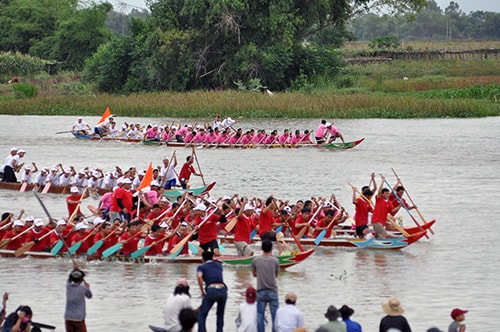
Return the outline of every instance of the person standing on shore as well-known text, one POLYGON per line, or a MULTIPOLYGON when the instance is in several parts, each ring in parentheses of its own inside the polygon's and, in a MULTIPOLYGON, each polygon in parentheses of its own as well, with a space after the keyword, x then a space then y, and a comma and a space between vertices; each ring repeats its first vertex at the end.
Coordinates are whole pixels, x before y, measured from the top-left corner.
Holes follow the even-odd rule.
POLYGON ((202 256, 203 264, 197 268, 197 278, 203 300, 200 307, 198 315, 198 332, 206 332, 206 320, 208 313, 214 304, 217 302, 216 321, 216 332, 223 332, 225 307, 227 299, 227 287, 223 280, 223 268, 221 262, 213 260, 213 252, 209 251, 203 251, 202 256))
POLYGON ((464 313, 465 314, 469 311, 456 308, 452 310, 450 315, 453 320, 453 322, 449 325, 448 332, 465 332, 466 330, 466 326, 463 322, 465 319, 464 313))
POLYGON ((254 258, 251 265, 253 274, 257 279, 257 320, 258 332, 265 332, 265 312, 266 306, 268 303, 270 307, 273 329, 271 330, 276 331, 275 326, 276 313, 279 307, 277 279, 279 272, 279 262, 277 258, 271 255, 273 246, 271 240, 266 240, 262 241, 262 253, 263 254, 254 258))
POLYGON ((411 328, 406 318, 403 316, 404 310, 400 302, 397 298, 391 298, 382 305, 383 310, 387 315, 381 319, 379 327, 379 332, 384 332, 391 331, 397 329, 402 332, 412 332, 411 328))
POLYGON ((362 328, 360 324, 357 322, 351 320, 350 317, 353 313, 354 315, 354 310, 348 306, 347 305, 343 305, 339 310, 340 313, 343 321, 345 323, 347 330, 347 332, 362 332, 362 328))
POLYGON ((286 306, 281 307, 277 310, 275 322, 277 332, 292 332, 296 329, 304 327, 304 315, 296 306, 297 297, 295 293, 291 292, 288 292, 285 297, 286 306))
POLYGON ((70 274, 66 286, 66 306, 64 315, 65 321, 66 332, 86 332, 87 330, 85 322, 86 310, 85 298, 92 299, 92 293, 90 290, 90 286, 84 279, 85 273, 79 269, 77 264, 75 262, 73 270, 70 274))

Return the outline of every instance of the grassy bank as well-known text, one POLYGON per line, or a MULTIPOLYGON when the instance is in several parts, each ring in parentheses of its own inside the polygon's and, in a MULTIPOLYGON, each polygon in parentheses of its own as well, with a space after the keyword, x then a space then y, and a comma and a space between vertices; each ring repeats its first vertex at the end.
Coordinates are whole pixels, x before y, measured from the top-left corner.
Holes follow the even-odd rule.
MULTIPOLYGON (((94 94, 91 85, 86 85, 72 79, 73 75, 64 78, 34 79, 30 82, 38 86, 38 97, 17 100, 10 85, 0 85, 0 113, 18 115, 100 115, 108 105, 116 115, 131 117, 198 117, 211 118, 216 112, 224 116, 254 118, 426 118, 449 117, 479 117, 500 115, 500 61, 486 59, 470 61, 405 61, 401 60, 378 63, 369 63, 346 66, 341 75, 335 79, 335 84, 309 87, 303 91, 276 93, 271 96, 257 92, 227 91, 200 91, 185 93, 147 93, 124 96, 120 95, 94 94)), ((467 48, 469 44, 460 44, 456 48, 467 48)))
POLYGON ((212 117, 216 112, 224 116, 256 118, 411 118, 464 117, 496 116, 500 114, 500 104, 481 99, 459 98, 424 98, 405 94, 399 95, 368 92, 363 93, 346 91, 339 93, 324 92, 307 94, 301 93, 277 93, 272 96, 266 94, 230 91, 215 91, 211 92, 165 93, 136 94, 127 96, 99 95, 94 97, 82 96, 57 96, 18 100, 9 100, 2 102, 1 106, 3 114, 34 115, 101 115, 106 106, 110 106, 112 113, 122 116, 137 117, 212 117))

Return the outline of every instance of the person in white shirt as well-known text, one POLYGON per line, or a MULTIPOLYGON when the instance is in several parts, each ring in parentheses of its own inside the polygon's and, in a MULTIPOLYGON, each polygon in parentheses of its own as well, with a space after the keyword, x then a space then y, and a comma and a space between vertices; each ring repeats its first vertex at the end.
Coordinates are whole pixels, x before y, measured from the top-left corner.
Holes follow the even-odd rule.
POLYGON ((163 159, 163 164, 164 164, 160 171, 161 187, 167 190, 172 189, 170 188, 175 188, 176 184, 176 179, 175 168, 177 165, 176 152, 174 151, 171 158, 170 162, 169 159, 165 157, 163 159))
POLYGON ((297 328, 301 328, 304 327, 304 317, 302 312, 295 306, 297 299, 296 293, 290 292, 286 294, 285 299, 286 306, 279 308, 276 314, 275 322, 276 332, 291 332, 297 328))
POLYGON ((237 328, 237 332, 257 332, 257 306, 256 301, 257 293, 255 287, 249 286, 246 291, 246 301, 240 304, 239 309, 239 313, 236 322, 237 328))
POLYGON ((74 132, 76 132, 80 134, 88 135, 90 130, 92 130, 92 128, 85 122, 84 122, 82 117, 78 117, 77 122, 73 125, 72 130, 74 132))

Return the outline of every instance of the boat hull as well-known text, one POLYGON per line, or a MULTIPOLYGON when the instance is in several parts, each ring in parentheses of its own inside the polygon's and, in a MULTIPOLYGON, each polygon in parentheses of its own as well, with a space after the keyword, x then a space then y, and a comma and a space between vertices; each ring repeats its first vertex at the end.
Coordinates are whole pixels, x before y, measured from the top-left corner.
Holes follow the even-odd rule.
POLYGON ((138 139, 117 137, 109 137, 105 136, 103 137, 96 135, 87 135, 75 132, 72 132, 72 134, 75 138, 84 140, 99 141, 107 141, 126 142, 137 143, 142 142, 142 139, 138 139))

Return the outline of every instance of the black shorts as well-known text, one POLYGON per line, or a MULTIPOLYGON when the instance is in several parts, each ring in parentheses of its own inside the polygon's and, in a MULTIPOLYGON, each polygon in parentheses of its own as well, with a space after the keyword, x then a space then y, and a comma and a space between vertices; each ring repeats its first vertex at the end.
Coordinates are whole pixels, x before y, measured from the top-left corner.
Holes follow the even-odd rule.
POLYGON ((356 226, 356 235, 360 236, 358 237, 362 237, 364 236, 363 231, 369 227, 366 225, 362 225, 360 226, 356 226))
POLYGON ((269 232, 264 233, 261 238, 262 241, 267 240, 274 241, 278 240, 276 238, 276 232, 272 231, 267 231, 269 232))
POLYGON ((201 244, 200 243, 200 248, 201 248, 205 251, 210 251, 214 252, 215 249, 219 249, 218 243, 217 240, 213 240, 207 243, 201 244))

